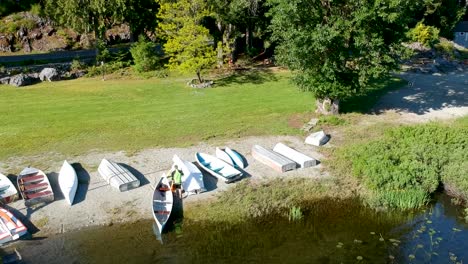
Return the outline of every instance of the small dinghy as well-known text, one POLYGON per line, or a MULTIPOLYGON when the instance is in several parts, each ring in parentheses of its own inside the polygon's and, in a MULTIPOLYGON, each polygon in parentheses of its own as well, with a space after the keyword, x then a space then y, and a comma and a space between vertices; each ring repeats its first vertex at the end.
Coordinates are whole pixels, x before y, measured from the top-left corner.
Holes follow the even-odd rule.
POLYGON ((310 135, 305 139, 305 143, 308 144, 316 146, 321 146, 327 143, 329 139, 329 137, 325 134, 324 130, 313 133, 310 135))
POLYGON ((215 150, 216 157, 228 163, 229 165, 234 166, 234 163, 230 156, 225 152, 226 151, 221 149, 217 147, 216 148, 216 152, 215 150))
POLYGON ((17 190, 11 181, 4 175, 0 173, 0 203, 5 204, 16 201, 18 198, 18 194, 17 190))
POLYGON ((229 183, 234 181, 242 177, 242 172, 236 169, 224 161, 208 154, 196 152, 195 157, 197 162, 202 168, 215 177, 225 182, 225 183, 229 183))
POLYGON ((152 199, 152 208, 153 216, 155 220, 157 228, 155 231, 157 237, 162 243, 162 238, 161 236, 163 229, 169 218, 172 210, 173 204, 173 195, 169 181, 164 173, 159 182, 155 187, 152 199))
POLYGON ((18 175, 17 182, 19 190, 25 202, 25 206, 29 206, 40 203, 45 203, 54 201, 54 194, 49 181, 45 173, 40 170, 33 168, 29 167, 26 168, 18 175))
POLYGON ((106 159, 103 159, 98 167, 98 171, 101 176, 113 187, 120 190, 121 192, 136 188, 140 186, 140 182, 130 171, 119 164, 113 162, 106 159))
POLYGON ((16 240, 27 233, 27 228, 23 224, 23 223, 7 210, 3 208, 0 208, 0 245, 11 241, 16 240))
POLYGON ((78 180, 76 172, 72 166, 65 160, 61 168, 58 178, 59 185, 65 199, 69 205, 72 205, 77 190, 78 184, 78 180))
POLYGON ((242 157, 239 153, 233 150, 226 146, 225 151, 230 157, 233 161, 235 166, 240 167, 238 168, 244 169, 246 166, 242 157))

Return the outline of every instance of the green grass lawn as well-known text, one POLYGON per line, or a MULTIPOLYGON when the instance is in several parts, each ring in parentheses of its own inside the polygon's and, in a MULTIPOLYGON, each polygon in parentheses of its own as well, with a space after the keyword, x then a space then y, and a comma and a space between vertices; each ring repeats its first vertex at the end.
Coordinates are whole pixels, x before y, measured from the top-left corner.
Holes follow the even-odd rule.
POLYGON ((44 83, 22 88, 0 85, 0 159, 22 155, 40 154, 52 151, 67 154, 79 154, 92 150, 117 150, 134 151, 151 147, 184 146, 212 139, 223 139, 254 135, 281 134, 298 134, 299 130, 288 126, 288 119, 294 115, 306 115, 315 109, 312 94, 300 92, 289 80, 289 73, 252 73, 231 77, 219 81, 215 88, 202 90, 190 88, 185 85, 186 80, 173 78, 138 80, 119 79, 103 81, 99 78, 84 78, 76 80, 44 83))

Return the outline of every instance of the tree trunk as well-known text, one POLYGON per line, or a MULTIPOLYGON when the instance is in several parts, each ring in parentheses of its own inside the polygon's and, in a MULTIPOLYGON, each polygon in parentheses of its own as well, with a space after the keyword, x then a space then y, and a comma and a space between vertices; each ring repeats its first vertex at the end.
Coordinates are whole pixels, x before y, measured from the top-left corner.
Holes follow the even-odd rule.
POLYGON ((203 81, 201 78, 201 70, 197 70, 197 72, 196 73, 200 84, 204 82, 203 81))
MULTIPOLYGON (((218 41, 215 43, 217 46, 217 55, 218 65, 221 69, 224 63, 224 54, 223 49, 224 39, 220 40, 222 41, 218 41)), ((222 36, 223 34, 224 36, 225 29, 221 21, 218 21, 217 23, 217 27, 222 36)))
POLYGON ((318 113, 326 115, 335 115, 339 114, 339 100, 337 99, 324 98, 322 99, 317 99, 316 102, 316 113, 318 113))

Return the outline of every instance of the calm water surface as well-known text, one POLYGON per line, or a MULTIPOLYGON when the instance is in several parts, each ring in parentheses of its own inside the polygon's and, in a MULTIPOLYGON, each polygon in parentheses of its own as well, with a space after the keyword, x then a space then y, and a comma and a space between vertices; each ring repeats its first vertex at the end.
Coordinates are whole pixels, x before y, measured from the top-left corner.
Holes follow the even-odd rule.
POLYGON ((462 209, 451 205, 448 197, 440 196, 435 204, 422 211, 410 213, 390 213, 376 212, 362 206, 357 200, 335 201, 328 199, 308 204, 304 210, 304 217, 302 221, 290 222, 286 217, 272 216, 262 219, 246 219, 242 224, 232 225, 220 222, 197 222, 187 219, 170 227, 171 231, 163 235, 164 245, 157 241, 152 231, 153 221, 147 220, 134 223, 95 228, 55 236, 40 240, 25 241, 15 245, 23 255, 26 263, 454 263, 458 261, 468 264, 468 226, 462 216, 462 209))

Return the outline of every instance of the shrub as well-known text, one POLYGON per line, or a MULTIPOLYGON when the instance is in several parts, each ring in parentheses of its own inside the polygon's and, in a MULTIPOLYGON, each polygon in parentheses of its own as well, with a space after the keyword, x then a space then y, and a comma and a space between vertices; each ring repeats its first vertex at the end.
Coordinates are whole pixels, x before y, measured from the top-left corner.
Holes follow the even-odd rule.
POLYGON ((409 31, 409 36, 411 40, 419 42, 424 45, 427 46, 431 46, 438 40, 439 36, 439 29, 435 27, 431 26, 427 26, 425 25, 421 22, 419 22, 415 27, 409 31))
POLYGON ((468 198, 468 165, 466 161, 468 157, 468 126, 459 125, 455 126, 430 124, 426 125, 402 127, 390 130, 380 139, 363 144, 352 145, 347 147, 338 154, 351 161, 352 173, 370 190, 369 203, 374 206, 394 207, 406 209, 419 207, 428 202, 431 194, 436 190, 442 181, 449 183, 460 188, 459 192, 463 192, 468 198))
POLYGON ((42 8, 40 4, 38 3, 34 3, 36 4, 32 4, 30 9, 30 13, 31 13, 37 16, 44 16, 44 13, 42 8))
POLYGON ((156 46, 153 42, 145 40, 145 37, 140 37, 138 41, 131 47, 130 51, 134 61, 134 67, 137 72, 145 72, 150 71, 156 69, 158 65, 159 59, 156 53, 156 46))

